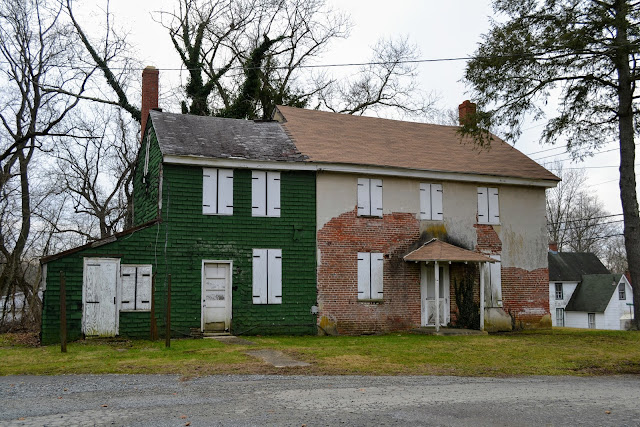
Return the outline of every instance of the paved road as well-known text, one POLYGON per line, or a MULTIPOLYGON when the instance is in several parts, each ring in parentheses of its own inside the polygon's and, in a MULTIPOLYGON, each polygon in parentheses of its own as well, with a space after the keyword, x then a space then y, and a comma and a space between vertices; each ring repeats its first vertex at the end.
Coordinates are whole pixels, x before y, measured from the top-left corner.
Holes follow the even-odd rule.
POLYGON ((0 377, 0 426, 11 425, 151 425, 155 426, 266 425, 316 426, 333 425, 449 425, 489 426, 556 425, 595 425, 640 426, 640 377, 604 377, 590 378, 556 377, 491 378, 431 377, 384 377, 232 376, 213 376, 184 381, 174 375, 82 375, 75 376, 38 377, 24 376, 0 377))

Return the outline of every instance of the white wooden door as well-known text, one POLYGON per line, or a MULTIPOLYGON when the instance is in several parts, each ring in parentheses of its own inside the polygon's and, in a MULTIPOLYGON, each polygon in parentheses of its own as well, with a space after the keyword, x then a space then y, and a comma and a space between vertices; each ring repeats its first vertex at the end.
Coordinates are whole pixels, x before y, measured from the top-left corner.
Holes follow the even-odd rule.
POLYGON ((88 336, 115 336, 118 331, 118 313, 117 294, 120 260, 105 258, 84 258, 83 294, 83 333, 88 336))
POLYGON ((217 332, 229 330, 231 318, 230 264, 228 263, 204 262, 202 276, 202 325, 203 331, 210 331, 217 332))
MULTIPOLYGON (((421 325, 426 326, 435 326, 436 307, 435 292, 435 273, 433 264, 426 265, 422 263, 421 272, 421 325)), ((439 294, 439 302, 440 325, 445 326, 450 322, 450 308, 449 269, 448 264, 439 265, 439 281, 440 285, 439 294)))

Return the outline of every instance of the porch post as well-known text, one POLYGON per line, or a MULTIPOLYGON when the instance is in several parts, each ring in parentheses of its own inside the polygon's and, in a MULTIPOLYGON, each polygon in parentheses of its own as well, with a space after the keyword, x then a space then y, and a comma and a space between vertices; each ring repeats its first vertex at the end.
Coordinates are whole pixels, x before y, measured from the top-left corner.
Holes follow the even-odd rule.
POLYGON ((439 292, 439 280, 440 282, 439 273, 439 264, 437 260, 434 263, 435 291, 435 326, 436 332, 439 332, 440 326, 440 316, 439 297, 440 299, 439 292))
POLYGON ((485 304, 484 297, 484 279, 486 266, 487 262, 481 262, 480 265, 480 298, 479 296, 480 302, 480 331, 484 331, 484 308, 485 304))

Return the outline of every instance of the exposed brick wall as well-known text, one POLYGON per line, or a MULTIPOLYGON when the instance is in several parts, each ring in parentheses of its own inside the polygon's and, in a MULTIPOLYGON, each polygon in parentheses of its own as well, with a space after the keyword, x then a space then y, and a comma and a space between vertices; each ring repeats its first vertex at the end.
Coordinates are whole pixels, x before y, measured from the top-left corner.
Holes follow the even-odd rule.
POLYGON ((410 328, 420 324, 420 268, 418 264, 404 262, 401 257, 408 252, 408 247, 419 238, 419 222, 412 213, 396 213, 385 215, 381 218, 358 217, 355 209, 330 220, 318 233, 318 246, 320 253, 320 264, 318 270, 318 289, 319 319, 325 317, 335 322, 339 333, 354 334, 380 332, 410 328), (357 252, 380 252, 385 254, 383 272, 384 288, 384 299, 381 303, 361 302, 357 299, 357 252))
POLYGON ((502 291, 504 310, 516 318, 516 325, 525 327, 538 325, 542 317, 549 314, 549 286, 548 269, 539 269, 531 271, 519 268, 507 268, 503 267, 501 270, 502 280, 502 291))
POLYGON ((493 255, 500 255, 502 251, 502 243, 498 235, 492 225, 484 224, 475 224, 473 228, 476 228, 477 240, 476 251, 481 253, 493 255))

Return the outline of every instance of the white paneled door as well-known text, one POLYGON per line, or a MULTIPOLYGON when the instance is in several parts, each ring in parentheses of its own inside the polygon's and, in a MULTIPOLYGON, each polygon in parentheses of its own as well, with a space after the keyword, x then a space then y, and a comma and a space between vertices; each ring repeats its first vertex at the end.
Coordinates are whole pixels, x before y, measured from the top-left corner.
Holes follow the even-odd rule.
POLYGON ((230 327, 231 315, 231 286, 230 273, 231 263, 209 262, 203 262, 202 283, 202 327, 204 332, 219 332, 228 331, 230 327))
POLYGON ((435 296, 435 276, 434 263, 422 264, 421 271, 421 324, 424 326, 435 326, 436 308, 436 304, 439 304, 440 326, 446 326, 450 320, 450 298, 449 275, 449 264, 443 264, 439 265, 439 298, 437 302, 435 296))
POLYGON ((84 263, 83 292, 83 333, 88 336, 115 336, 118 331, 118 312, 117 295, 120 260, 107 258, 85 258, 84 263))

